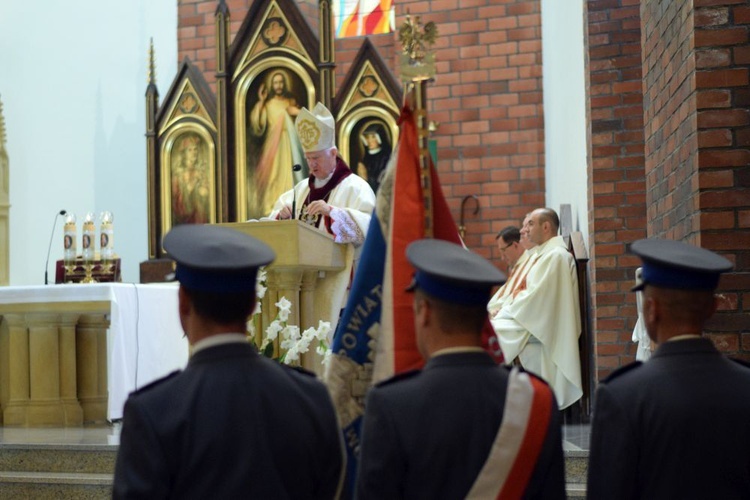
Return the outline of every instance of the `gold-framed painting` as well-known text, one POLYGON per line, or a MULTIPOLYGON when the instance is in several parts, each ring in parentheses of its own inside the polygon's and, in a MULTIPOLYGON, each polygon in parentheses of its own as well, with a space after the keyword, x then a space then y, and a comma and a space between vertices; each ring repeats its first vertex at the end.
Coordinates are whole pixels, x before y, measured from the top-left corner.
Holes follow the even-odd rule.
POLYGON ((162 141, 160 178, 161 182, 161 207, 162 234, 166 234, 173 226, 184 224, 217 223, 216 208, 217 204, 216 173, 216 145, 209 132, 196 124, 187 122, 176 125, 162 141))
POLYGON ((381 178, 398 137, 398 126, 393 116, 383 109, 371 107, 358 110, 345 118, 340 129, 338 141, 340 155, 349 165, 352 171, 367 181, 376 193, 379 187, 381 178))
POLYGON ((315 102, 315 86, 307 71, 296 61, 280 58, 269 58, 248 69, 237 82, 235 96, 235 127, 237 138, 235 149, 236 161, 235 170, 238 220, 261 218, 270 213, 274 203, 282 193, 291 189, 295 183, 307 177, 309 173, 302 148, 294 126, 294 120, 302 107, 310 108, 315 102), (300 164, 301 169, 296 171, 292 168, 300 164))

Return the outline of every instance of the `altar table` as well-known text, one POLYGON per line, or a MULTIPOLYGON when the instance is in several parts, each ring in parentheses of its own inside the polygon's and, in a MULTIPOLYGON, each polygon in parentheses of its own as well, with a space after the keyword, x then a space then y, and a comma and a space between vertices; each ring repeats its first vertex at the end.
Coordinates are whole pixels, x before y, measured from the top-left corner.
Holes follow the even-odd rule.
POLYGON ((125 400, 129 393, 175 370, 184 368, 188 359, 188 344, 181 329, 177 307, 177 284, 103 284, 0 287, 0 424, 8 426, 78 426, 85 422, 121 419, 125 400))

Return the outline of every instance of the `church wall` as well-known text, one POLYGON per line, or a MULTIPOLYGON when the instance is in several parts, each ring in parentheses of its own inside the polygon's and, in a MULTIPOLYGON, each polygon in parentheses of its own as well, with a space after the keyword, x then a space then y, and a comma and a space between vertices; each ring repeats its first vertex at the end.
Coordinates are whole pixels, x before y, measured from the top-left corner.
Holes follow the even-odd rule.
POLYGON ((720 311, 707 328, 716 344, 731 355, 750 360, 750 281, 750 162, 750 40, 750 6, 745 2, 722 1, 709 4, 701 2, 694 12, 696 63, 696 97, 698 140, 699 217, 701 244, 723 254, 735 263, 735 273, 722 279, 720 311))
POLYGON ((630 292, 639 260, 626 253, 626 244, 646 236, 646 218, 644 156, 644 130, 641 55, 641 26, 638 0, 591 0, 587 2, 590 145, 589 182, 590 275, 592 291, 591 304, 592 331, 596 332, 596 372, 599 379, 634 359, 635 345, 630 341, 637 315, 634 293, 630 292))
POLYGON ((750 72, 750 8, 747 3, 734 0, 705 1, 673 2, 664 10, 657 1, 647 1, 642 6, 644 31, 651 34, 643 43, 652 56, 644 59, 644 85, 648 104, 646 111, 652 122, 646 149, 646 166, 648 181, 649 234, 688 241, 721 253, 735 263, 735 271, 721 278, 719 311, 705 329, 719 349, 732 356, 750 359, 750 319, 747 312, 750 307, 750 224, 747 217, 750 212, 750 178, 748 167, 750 163, 750 92, 748 88, 750 72))
MULTIPOLYGON (((86 212, 112 211, 115 218, 115 250, 123 260, 123 281, 139 281, 139 263, 148 258, 147 235, 146 176, 144 95, 146 83, 149 38, 153 37, 157 48, 158 80, 164 93, 176 71, 176 2, 172 0, 137 0, 128 2, 92 0, 77 0, 73 2, 46 2, 43 9, 36 2, 3 2, 0 17, 0 90, 5 120, 10 171, 10 285, 43 285, 44 265, 55 215, 63 208, 78 215, 80 251, 81 222, 86 212)), ((49 278, 54 283, 54 261, 63 257, 61 216, 57 221, 50 255, 49 278)))
POLYGON ((657 2, 644 2, 642 24, 645 33, 643 51, 645 142, 647 192, 647 213, 649 224, 649 235, 687 241, 699 244, 698 197, 699 184, 698 179, 697 134, 695 90, 695 58, 693 52, 693 10, 689 2, 657 2))
POLYGON ((478 216, 473 216, 473 202, 467 203, 465 213, 466 243, 472 249, 500 264, 500 256, 495 244, 495 235, 508 224, 520 225, 524 214, 534 208, 545 205, 545 167, 542 71, 541 4, 539 0, 504 2, 477 0, 456 3, 441 1, 396 1, 398 27, 408 10, 413 15, 421 15, 424 21, 435 21, 441 35, 436 45, 437 75, 429 90, 430 119, 441 123, 434 136, 438 146, 438 169, 442 185, 455 219, 459 222, 463 197, 477 195, 481 207, 478 216))

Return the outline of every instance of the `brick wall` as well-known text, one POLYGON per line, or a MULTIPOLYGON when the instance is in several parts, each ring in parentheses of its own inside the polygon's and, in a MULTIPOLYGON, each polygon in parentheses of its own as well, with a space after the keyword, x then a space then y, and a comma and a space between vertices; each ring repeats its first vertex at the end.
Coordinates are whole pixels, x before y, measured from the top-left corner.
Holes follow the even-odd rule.
POLYGON ((591 160, 589 166, 589 221, 591 262, 589 268, 592 289, 591 318, 596 340, 596 372, 599 378, 634 359, 635 345, 630 341, 637 314, 634 294, 630 292, 638 259, 626 254, 626 244, 646 236, 646 217, 644 167, 644 143, 640 16, 638 0, 590 0, 587 5, 588 43, 589 110, 591 131, 591 160))
POLYGON ((697 117, 697 209, 694 215, 694 229, 698 227, 701 246, 720 252, 735 263, 735 272, 723 279, 721 289, 724 299, 721 303, 720 312, 708 326, 710 334, 717 346, 727 353, 750 360, 750 264, 750 122, 750 41, 748 37, 750 26, 750 7, 745 0, 694 0, 695 92, 692 100, 697 117))
POLYGON ((519 225, 525 213, 544 204, 544 137, 543 133, 540 0, 501 2, 490 0, 461 1, 459 10, 454 2, 400 0, 397 5, 397 26, 402 22, 407 11, 437 24, 441 36, 436 45, 437 77, 429 89, 429 117, 441 124, 434 136, 438 146, 438 169, 444 193, 458 223, 462 198, 472 195, 478 196, 481 208, 477 216, 472 215, 474 203, 467 203, 465 217, 467 246, 499 263, 500 257, 494 244, 496 232, 510 224, 519 225))
POLYGON ((644 108, 646 144, 647 211, 650 235, 699 243, 698 198, 698 178, 697 131, 695 101, 695 59, 692 54, 693 32, 692 6, 682 1, 670 2, 648 1, 643 3, 644 61, 644 108))
POLYGON ((744 217, 750 206, 750 176, 748 172, 750 135, 749 47, 748 30, 750 8, 743 0, 701 0, 665 3, 654 0, 643 2, 642 13, 644 32, 649 34, 644 40, 644 104, 647 121, 646 161, 649 225, 649 234, 692 242, 721 253, 735 262, 735 272, 724 277, 720 289, 722 296, 719 312, 706 329, 718 348, 731 355, 750 359, 750 321, 746 313, 750 306, 750 273, 750 225, 744 217))

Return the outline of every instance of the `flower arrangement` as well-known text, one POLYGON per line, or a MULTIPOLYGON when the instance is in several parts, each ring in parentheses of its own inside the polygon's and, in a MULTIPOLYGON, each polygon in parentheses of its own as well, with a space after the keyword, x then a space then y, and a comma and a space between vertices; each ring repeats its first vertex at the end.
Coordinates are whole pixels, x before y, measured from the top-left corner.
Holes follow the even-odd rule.
POLYGON ((256 317, 261 313, 261 301, 267 290, 267 275, 265 269, 261 269, 258 274, 256 287, 257 299, 256 307, 247 324, 248 337, 251 342, 255 343, 261 353, 266 356, 285 364, 298 364, 300 360, 300 355, 308 352, 314 343, 317 354, 324 356, 323 364, 327 364, 331 354, 328 342, 328 336, 331 330, 330 322, 320 321, 317 328, 311 327, 301 332, 298 326, 288 324, 292 304, 289 300, 282 296, 275 305, 278 310, 276 317, 266 329, 259 346, 256 342, 256 317), (274 357, 274 343, 279 338, 280 346, 283 351, 280 356, 274 357))

